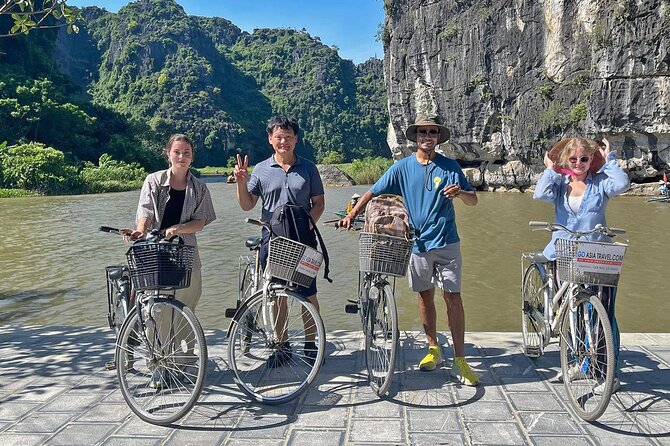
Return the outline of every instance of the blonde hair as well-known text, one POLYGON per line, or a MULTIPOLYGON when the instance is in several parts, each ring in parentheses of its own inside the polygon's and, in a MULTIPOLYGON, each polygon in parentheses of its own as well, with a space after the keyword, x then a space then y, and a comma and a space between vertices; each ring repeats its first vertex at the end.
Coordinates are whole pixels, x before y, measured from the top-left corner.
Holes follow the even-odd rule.
POLYGON ((564 167, 568 166, 568 158, 570 157, 570 153, 578 148, 582 148, 593 159, 594 155, 598 150, 598 146, 595 140, 578 137, 574 137, 569 139, 560 152, 557 158, 560 166, 564 167))

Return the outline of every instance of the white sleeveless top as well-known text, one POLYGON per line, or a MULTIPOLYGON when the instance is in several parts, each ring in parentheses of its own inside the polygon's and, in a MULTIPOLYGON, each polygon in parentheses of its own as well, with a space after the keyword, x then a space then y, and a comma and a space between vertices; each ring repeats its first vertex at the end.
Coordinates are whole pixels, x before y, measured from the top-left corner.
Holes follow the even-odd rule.
POLYGON ((578 196, 572 197, 574 196, 569 196, 568 199, 568 204, 571 210, 576 214, 582 202, 583 196, 578 196))

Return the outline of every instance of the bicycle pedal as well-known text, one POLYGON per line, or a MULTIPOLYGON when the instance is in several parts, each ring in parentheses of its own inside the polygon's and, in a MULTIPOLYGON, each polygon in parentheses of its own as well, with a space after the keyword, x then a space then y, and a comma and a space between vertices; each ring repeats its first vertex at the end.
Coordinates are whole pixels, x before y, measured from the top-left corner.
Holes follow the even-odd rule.
POLYGON ((358 304, 348 304, 346 305, 345 306, 345 312, 347 313, 354 314, 358 313, 359 309, 359 308, 358 304))
POLYGON ((227 308, 225 311, 225 317, 228 318, 233 318, 237 311, 237 308, 227 308))
POLYGON ((115 361, 107 361, 104 366, 105 370, 111 371, 112 370, 116 370, 116 365, 115 361))

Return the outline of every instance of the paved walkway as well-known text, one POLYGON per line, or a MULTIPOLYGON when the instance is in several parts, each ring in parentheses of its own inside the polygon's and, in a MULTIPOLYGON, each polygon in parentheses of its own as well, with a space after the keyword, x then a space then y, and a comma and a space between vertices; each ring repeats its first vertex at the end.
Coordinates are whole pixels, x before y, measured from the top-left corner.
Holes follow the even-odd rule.
MULTIPOLYGON (((391 395, 382 401, 370 392, 365 377, 360 333, 329 332, 327 360, 315 383, 302 398, 287 405, 271 407, 246 402, 234 384, 225 362, 225 332, 207 331, 210 361, 207 386, 197 406, 177 427, 167 428, 146 424, 131 414, 118 391, 115 373, 103 370, 103 364, 111 358, 113 339, 109 329, 74 327, 0 327, 0 445, 255 445, 412 445, 504 444, 571 445, 605 444, 622 445, 670 444, 670 334, 623 335, 621 388, 598 423, 588 424, 570 413, 563 398, 563 386, 555 381, 559 363, 556 345, 541 359, 532 362, 521 354, 519 333, 469 333, 466 337, 468 357, 484 382, 476 389, 464 387, 448 379, 448 366, 431 373, 420 372, 415 365, 424 353, 423 338, 416 333, 401 333, 402 350, 391 395)), ((448 358, 451 352, 447 339, 442 339, 448 358)))

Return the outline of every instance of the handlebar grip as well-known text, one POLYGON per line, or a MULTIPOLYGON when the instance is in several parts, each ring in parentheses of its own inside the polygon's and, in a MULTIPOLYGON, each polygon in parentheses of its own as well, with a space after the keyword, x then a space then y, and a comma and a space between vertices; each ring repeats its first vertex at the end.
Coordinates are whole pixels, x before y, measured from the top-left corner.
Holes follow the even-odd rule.
POLYGON ((99 229, 100 231, 105 232, 118 234, 120 233, 119 229, 113 227, 105 226, 100 226, 99 229))
POLYGON ((529 226, 532 227, 547 227, 549 224, 547 222, 537 221, 529 221, 529 226))
POLYGON ((267 223, 260 220, 253 219, 251 218, 245 218, 245 222, 251 224, 259 226, 267 227, 268 225, 267 223))

